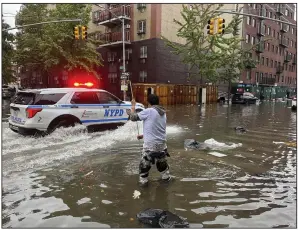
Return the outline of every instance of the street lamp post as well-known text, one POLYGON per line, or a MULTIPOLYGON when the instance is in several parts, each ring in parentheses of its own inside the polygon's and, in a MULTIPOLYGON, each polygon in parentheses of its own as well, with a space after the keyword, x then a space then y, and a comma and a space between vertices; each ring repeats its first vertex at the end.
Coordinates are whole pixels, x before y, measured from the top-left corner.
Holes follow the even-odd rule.
MULTIPOLYGON (((104 7, 100 5, 96 4, 95 5, 97 6, 104 9, 109 11, 115 18, 121 21, 122 25, 122 39, 123 45, 122 43, 123 47, 123 76, 125 76, 124 73, 126 73, 125 56, 125 23, 123 15, 121 20, 120 18, 122 17, 119 17, 108 9, 107 9, 104 7)), ((123 99, 125 102, 126 98, 126 92, 127 91, 123 90, 123 99)))

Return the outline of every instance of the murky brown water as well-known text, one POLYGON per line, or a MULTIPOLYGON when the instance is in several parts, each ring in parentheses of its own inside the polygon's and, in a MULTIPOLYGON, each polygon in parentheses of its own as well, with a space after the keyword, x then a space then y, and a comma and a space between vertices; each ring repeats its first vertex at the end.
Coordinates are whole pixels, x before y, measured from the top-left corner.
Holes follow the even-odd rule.
POLYGON ((296 115, 283 103, 267 103, 259 105, 245 106, 240 105, 228 107, 214 104, 203 108, 196 106, 168 108, 168 145, 171 155, 169 163, 175 179, 168 184, 160 183, 158 171, 153 166, 150 176, 151 182, 148 188, 141 188, 137 186, 138 174, 138 165, 141 143, 134 139, 137 133, 135 123, 129 123, 117 130, 91 134, 85 133, 81 127, 59 130, 50 136, 38 139, 20 136, 10 131, 7 127, 6 113, 3 109, 2 166, 2 219, 3 227, 79 227, 83 228, 120 227, 142 227, 135 218, 138 212, 147 208, 159 208, 168 210, 187 218, 192 227, 266 228, 273 227, 296 227, 296 147, 289 147, 286 142, 296 142, 296 115), (186 151, 183 145, 184 139, 193 138, 201 142, 206 140, 210 145, 210 150, 196 151, 186 151), (247 127, 248 133, 238 134, 232 128, 239 125, 247 127), (133 191, 138 189, 141 193, 140 199, 133 199, 133 191), (223 157, 218 157, 216 153, 223 153, 223 157))

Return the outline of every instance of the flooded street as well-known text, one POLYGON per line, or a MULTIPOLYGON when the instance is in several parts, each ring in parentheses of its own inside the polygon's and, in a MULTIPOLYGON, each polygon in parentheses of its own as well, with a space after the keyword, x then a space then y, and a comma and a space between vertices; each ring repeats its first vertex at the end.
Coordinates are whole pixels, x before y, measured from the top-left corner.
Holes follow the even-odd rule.
POLYGON ((296 227, 296 196, 297 192, 296 177, 296 146, 288 143, 296 142, 296 114, 283 103, 279 102, 273 103, 267 102, 252 106, 234 105, 229 107, 217 104, 202 106, 180 106, 167 108, 168 125, 167 130, 169 152, 171 156, 168 160, 171 172, 174 178, 170 183, 166 184, 159 181, 159 174, 154 165, 150 172, 150 183, 148 188, 138 187, 138 166, 142 142, 137 140, 137 124, 130 122, 116 130, 94 133, 87 133, 82 126, 58 130, 52 134, 43 138, 23 137, 11 131, 8 127, 7 118, 10 114, 7 110, 8 103, 4 102, 2 125, 2 223, 4 228, 77 228, 134 228, 143 227, 136 218, 137 213, 148 208, 158 208, 168 210, 186 218, 192 228, 210 227, 247 228, 296 227), (204 142, 210 147, 205 150, 184 150, 184 139, 195 139, 200 142, 204 142), (237 125, 247 128, 247 133, 236 133, 234 129, 237 125), (133 199, 134 189, 141 192, 140 199, 133 199))

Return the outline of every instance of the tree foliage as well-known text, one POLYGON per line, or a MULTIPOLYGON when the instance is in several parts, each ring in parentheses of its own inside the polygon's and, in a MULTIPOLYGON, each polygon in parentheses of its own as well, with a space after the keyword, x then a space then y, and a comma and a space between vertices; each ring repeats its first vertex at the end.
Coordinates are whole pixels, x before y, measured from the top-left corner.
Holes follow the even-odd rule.
MULTIPOLYGON (((15 38, 13 34, 8 31, 2 31, 2 82, 6 84, 13 82, 15 79, 15 77, 13 69, 13 58, 14 52, 13 43, 15 38)), ((10 28, 10 26, 2 20, 2 29, 6 29, 10 28)))
MULTIPOLYGON (((76 68, 81 68, 92 73, 98 77, 95 67, 101 65, 101 57, 94 47, 98 42, 90 38, 83 41, 75 41, 73 34, 73 27, 81 23, 77 22, 60 22, 58 23, 54 23, 25 27, 17 35, 16 42, 17 46, 16 55, 16 60, 19 65, 28 67, 32 69, 37 69, 48 72, 57 67, 69 70, 76 68)), ((52 9, 47 8, 47 4, 24 4, 16 17, 16 23, 19 25, 24 25, 43 22, 66 19, 82 19, 82 25, 88 25, 90 19, 91 5, 85 4, 56 4, 56 7, 52 9)))
MULTIPOLYGON (((223 35, 208 35, 207 30, 208 20, 221 15, 221 13, 215 12, 223 7, 223 4, 194 4, 191 9, 187 6, 184 5, 181 14, 183 22, 174 19, 174 22, 180 26, 177 32, 177 36, 186 39, 186 45, 180 45, 173 42, 164 37, 168 46, 172 48, 174 53, 182 56, 182 60, 192 68, 196 68, 199 74, 190 77, 201 77, 201 83, 203 78, 206 80, 214 83, 220 80, 233 80, 237 78, 242 70, 248 67, 253 68, 256 63, 248 54, 256 47, 254 46, 246 50, 241 47, 241 42, 244 40, 238 36, 243 18, 238 15, 235 15, 230 23, 226 23, 225 34, 223 35)), ((237 5, 236 10, 240 12, 240 10, 237 5)))

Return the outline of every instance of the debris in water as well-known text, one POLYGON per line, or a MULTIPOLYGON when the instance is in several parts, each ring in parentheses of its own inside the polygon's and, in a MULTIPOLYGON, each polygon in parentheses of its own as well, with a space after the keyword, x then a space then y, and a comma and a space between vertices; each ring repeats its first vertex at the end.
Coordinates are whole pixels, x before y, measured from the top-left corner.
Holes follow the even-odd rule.
POLYGON ((139 198, 141 194, 139 191, 135 190, 133 194, 133 198, 135 199, 139 199, 139 198))
POLYGON ((217 152, 209 152, 208 154, 219 157, 222 157, 227 156, 227 155, 217 152))
POLYGON ((242 133, 246 132, 246 129, 240 126, 238 126, 234 128, 235 130, 242 133))
POLYGON ((114 202, 112 202, 107 200, 102 200, 102 203, 106 204, 110 204, 114 202))
POLYGON ((134 218, 130 218, 130 221, 134 221, 134 218))
POLYGON ((93 173, 93 171, 91 171, 83 176, 85 176, 85 177, 93 173))
POLYGON ((77 201, 77 204, 80 205, 86 203, 90 203, 91 199, 89 198, 85 198, 87 197, 83 198, 77 201))
POLYGON ((102 188, 107 188, 107 186, 106 185, 101 183, 100 186, 102 188))
POLYGON ((252 152, 256 150, 252 148, 251 148, 250 148, 247 150, 252 152))
POLYGON ((162 209, 157 209, 149 208, 137 214, 137 217, 140 222, 144 224, 149 225, 152 227, 171 228, 189 228, 189 224, 186 220, 186 219, 168 211, 160 210, 162 209))

